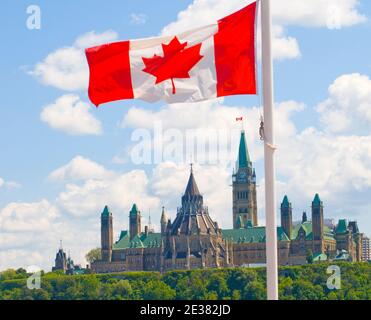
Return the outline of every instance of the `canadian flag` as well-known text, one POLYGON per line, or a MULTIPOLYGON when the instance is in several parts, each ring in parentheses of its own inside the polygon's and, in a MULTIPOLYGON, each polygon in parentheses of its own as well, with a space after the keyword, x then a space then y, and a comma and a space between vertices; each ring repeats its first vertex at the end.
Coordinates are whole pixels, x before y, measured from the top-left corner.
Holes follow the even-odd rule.
POLYGON ((255 2, 246 7, 220 20, 215 24, 191 30, 175 36, 168 36, 111 43, 86 49, 86 54, 90 70, 89 91, 90 100, 97 106, 108 102, 125 99, 140 99, 150 102, 155 102, 162 99, 169 103, 200 101, 225 96, 243 94, 256 94, 257 89, 256 80, 256 61, 255 50, 256 18, 257 6, 255 2))

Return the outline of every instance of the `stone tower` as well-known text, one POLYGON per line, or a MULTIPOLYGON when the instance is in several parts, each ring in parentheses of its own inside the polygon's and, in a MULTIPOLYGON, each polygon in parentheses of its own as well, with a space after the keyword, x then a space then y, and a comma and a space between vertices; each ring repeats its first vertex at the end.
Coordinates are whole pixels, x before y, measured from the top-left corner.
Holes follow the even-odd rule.
POLYGON ((323 240, 324 230, 323 207, 323 204, 318 194, 316 194, 313 201, 312 202, 312 224, 313 240, 323 240))
POLYGON ((137 235, 141 233, 141 214, 139 210, 138 209, 136 204, 133 204, 132 208, 129 215, 129 226, 130 240, 131 240, 137 235))
POLYGON ((289 203, 288 197, 285 195, 281 204, 281 225, 289 239, 291 239, 292 229, 292 206, 290 201, 289 203))
POLYGON ((307 213, 304 211, 302 215, 302 223, 303 223, 307 222, 308 218, 307 220, 307 213))
POLYGON ((62 244, 62 239, 60 242, 60 247, 56 255, 55 261, 55 265, 52 269, 52 271, 56 271, 60 270, 64 272, 66 272, 67 268, 67 259, 66 254, 63 249, 62 244))
POLYGON ((245 132, 242 130, 240 140, 238 157, 235 171, 232 176, 233 198, 233 228, 237 229, 245 227, 246 223, 250 220, 254 226, 258 226, 257 213, 256 186, 256 180, 255 169, 253 169, 246 143, 245 132), (243 223, 241 227, 241 219, 243 223))
POLYGON ((106 205, 101 215, 101 247, 102 261, 111 262, 112 258, 113 235, 113 221, 112 214, 109 209, 106 205))

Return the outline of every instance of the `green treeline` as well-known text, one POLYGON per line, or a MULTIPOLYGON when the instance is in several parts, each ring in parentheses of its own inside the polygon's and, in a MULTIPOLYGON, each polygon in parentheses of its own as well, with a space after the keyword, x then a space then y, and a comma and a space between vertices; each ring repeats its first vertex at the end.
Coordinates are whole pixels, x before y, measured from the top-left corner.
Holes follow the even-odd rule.
MULTIPOLYGON (((55 299, 60 300, 93 299, 119 299, 138 300, 205 299, 209 300, 218 299, 266 299, 266 281, 265 268, 229 268, 227 269, 216 269, 181 271, 174 271, 163 274, 155 272, 133 272, 114 274, 94 274, 67 276, 59 273, 46 273, 41 276, 41 289, 31 290, 26 288, 27 275, 23 269, 16 270, 7 270, 0 274, 0 300, 26 299, 31 300, 55 299)), ((327 285, 328 278, 332 275, 326 273, 328 263, 289 267, 280 267, 279 272, 279 293, 280 299, 316 300, 337 299, 345 300, 362 299, 371 300, 371 264, 365 263, 337 263, 341 272, 341 288, 337 290, 328 290, 327 285)))

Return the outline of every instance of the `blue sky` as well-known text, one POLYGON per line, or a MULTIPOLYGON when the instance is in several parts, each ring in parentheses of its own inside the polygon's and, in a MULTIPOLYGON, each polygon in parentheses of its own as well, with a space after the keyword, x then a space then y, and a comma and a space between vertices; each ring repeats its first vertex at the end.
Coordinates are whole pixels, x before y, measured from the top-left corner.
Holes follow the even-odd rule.
MULTIPOLYGON (((159 219, 161 204, 166 203, 173 218, 187 179, 188 162, 142 165, 137 165, 128 160, 128 148, 132 147, 131 133, 138 128, 150 128, 150 121, 161 119, 161 115, 173 115, 172 107, 162 103, 150 104, 139 101, 122 101, 108 104, 96 109, 90 105, 83 113, 90 120, 95 119, 98 123, 90 133, 71 134, 70 128, 54 126, 49 120, 42 121, 41 115, 45 107, 53 105, 64 95, 75 95, 81 103, 89 104, 86 89, 79 87, 73 90, 66 89, 66 83, 56 85, 43 79, 44 74, 36 74, 37 65, 45 63, 48 56, 66 47, 77 53, 76 40, 91 32, 96 36, 103 33, 103 38, 122 40, 155 36, 165 32, 176 32, 184 26, 206 23, 234 11, 251 1, 206 1, 201 5, 199 0, 157 1, 109 1, 104 5, 99 1, 16 1, 4 0, 0 10, 0 37, 2 45, 0 64, 0 111, 0 233, 5 235, 0 242, 1 259, 0 268, 34 264, 50 268, 60 238, 80 262, 89 248, 99 245, 99 213, 106 203, 111 205, 116 216, 115 225, 116 231, 126 227, 126 215, 132 202, 136 200, 146 213, 150 210, 155 222, 159 219), (26 26, 27 15, 26 10, 31 3, 41 8, 41 30, 29 30, 26 26), (187 21, 187 14, 195 11, 203 15, 205 21, 187 21), (127 188, 137 190, 139 195, 131 197, 127 188), (40 225, 38 231, 33 230, 33 222, 40 225), (62 167, 53 178, 49 175, 62 167), (88 169, 82 174, 79 165, 88 169), (37 241, 30 241, 37 232, 37 241), (13 239, 21 239, 16 246, 13 239), (143 124, 142 116, 149 120, 143 124), (12 223, 22 226, 16 229, 12 223), (125 161, 116 161, 124 156, 125 161)), ((279 103, 278 146, 278 197, 288 192, 298 218, 303 210, 308 210, 313 193, 323 191, 326 217, 358 219, 362 230, 370 235, 371 227, 369 194, 371 190, 370 164, 371 120, 367 111, 371 106, 370 74, 371 70, 371 44, 368 40, 371 29, 371 2, 348 0, 337 5, 333 0, 313 1, 319 8, 308 8, 293 1, 278 1, 282 6, 293 5, 301 7, 294 11, 274 9, 275 38, 286 40, 277 43, 282 53, 275 58, 275 100, 279 103), (328 25, 327 5, 334 7, 340 18, 335 29, 328 25), (349 123, 339 128, 333 125, 332 120, 339 116, 339 122, 349 119, 349 123), (348 106, 354 103, 354 107, 363 106, 354 114, 348 106), (334 82, 333 91, 329 92, 329 88, 334 82), (298 46, 286 45, 290 41, 298 46), (335 163, 326 163, 331 158, 335 163), (328 181, 322 178, 328 174, 328 181), (334 110, 342 113, 334 115, 334 110)), ((245 115, 250 152, 257 169, 258 180, 263 184, 263 172, 261 150, 256 131, 259 111, 252 108, 260 105, 260 97, 235 96, 220 101, 201 104, 202 111, 199 119, 187 123, 181 113, 171 127, 183 130, 197 128, 203 131, 208 125, 218 129, 219 122, 210 123, 209 119, 227 116, 222 120, 235 130, 234 115, 245 115)), ((224 226, 230 227, 232 214, 222 212, 231 209, 230 192, 227 186, 231 168, 230 164, 222 163, 217 166, 200 163, 196 168, 200 186, 204 190, 206 201, 215 211, 210 213, 224 226), (226 186, 212 189, 212 182, 226 186), (220 201, 212 206, 213 199, 220 201)), ((264 224, 264 202, 260 195, 260 221, 264 224)), ((197 106, 184 106, 183 112, 197 112, 197 106)))

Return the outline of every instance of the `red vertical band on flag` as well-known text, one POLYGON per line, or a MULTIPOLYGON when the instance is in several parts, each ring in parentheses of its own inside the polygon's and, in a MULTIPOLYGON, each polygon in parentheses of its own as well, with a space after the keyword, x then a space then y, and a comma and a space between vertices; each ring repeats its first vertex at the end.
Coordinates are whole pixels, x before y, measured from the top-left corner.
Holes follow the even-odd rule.
POLYGON ((255 38, 255 24, 257 7, 255 2, 248 6, 218 21, 218 31, 214 36, 215 61, 217 77, 217 96, 225 96, 239 94, 257 94, 256 75, 255 38))
POLYGON ((104 103, 124 99, 130 99, 134 98, 130 67, 130 59, 129 55, 130 43, 129 41, 123 41, 94 47, 86 50, 86 54, 90 70, 89 91, 89 99, 97 106, 104 103))

